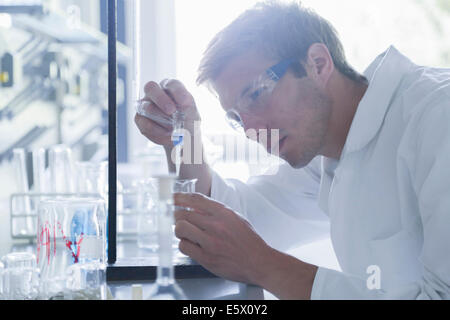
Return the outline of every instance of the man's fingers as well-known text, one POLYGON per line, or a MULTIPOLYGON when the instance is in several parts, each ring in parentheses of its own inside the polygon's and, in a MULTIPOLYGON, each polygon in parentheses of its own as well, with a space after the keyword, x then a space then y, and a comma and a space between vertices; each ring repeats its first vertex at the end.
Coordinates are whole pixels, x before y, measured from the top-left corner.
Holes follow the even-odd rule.
POLYGON ((199 193, 174 193, 174 201, 175 205, 188 208, 191 208, 200 212, 207 213, 213 215, 223 210, 224 208, 223 204, 215 201, 199 193))
POLYGON ((186 239, 181 239, 179 243, 179 248, 180 252, 190 257, 194 260, 201 264, 203 263, 205 259, 205 255, 203 249, 198 245, 186 239))
POLYGON ((143 113, 144 118, 147 114, 150 116, 155 116, 156 119, 160 118, 164 120, 164 122, 162 121, 154 120, 150 118, 149 120, 151 120, 156 123, 160 126, 165 128, 168 130, 172 130, 173 128, 171 123, 165 123, 170 119, 156 104, 151 101, 145 100, 145 98, 144 98, 141 103, 141 110, 143 113))
POLYGON ((161 86, 175 102, 180 109, 184 111, 191 107, 195 106, 195 102, 193 97, 187 90, 181 81, 174 79, 166 79, 161 82, 161 86))
POLYGON ((209 236, 203 231, 196 226, 192 224, 185 220, 177 220, 175 227, 175 234, 177 238, 182 239, 186 239, 194 243, 199 245, 203 248, 209 243, 208 238, 209 236))
POLYGON ((141 133, 146 137, 157 144, 166 145, 171 143, 171 132, 157 123, 142 116, 137 113, 135 117, 135 122, 141 133))
POLYGON ((165 114, 170 116, 176 111, 176 107, 175 103, 169 95, 154 81, 150 81, 144 86, 145 98, 146 100, 149 99, 159 107, 165 114))
POLYGON ((176 210, 175 213, 175 221, 184 220, 185 220, 203 230, 207 230, 209 226, 209 214, 204 213, 196 211, 176 210))

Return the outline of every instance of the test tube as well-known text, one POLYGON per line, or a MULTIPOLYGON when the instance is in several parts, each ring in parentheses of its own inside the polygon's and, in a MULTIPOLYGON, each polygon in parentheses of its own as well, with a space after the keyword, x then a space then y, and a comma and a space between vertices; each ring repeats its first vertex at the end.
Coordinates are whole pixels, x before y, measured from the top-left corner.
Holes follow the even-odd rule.
POLYGON ((56 145, 51 147, 49 153, 50 186, 50 191, 56 193, 71 193, 75 192, 75 170, 72 156, 72 152, 70 148, 64 145, 56 145))
POLYGON ((25 161, 26 154, 24 149, 14 149, 13 152, 13 162, 15 167, 17 183, 18 188, 19 192, 25 193, 29 191, 28 180, 27 172, 26 167, 26 159, 25 161))
MULTIPOLYGON (((17 187, 19 193, 28 193, 29 189, 28 178, 26 166, 26 154, 25 149, 13 149, 13 163, 15 168, 17 187)), ((20 208, 19 210, 21 214, 29 214, 31 210, 31 205, 29 196, 23 196, 23 200, 20 204, 20 208)))
POLYGON ((33 187, 35 192, 40 193, 44 193, 48 191, 47 189, 48 185, 45 179, 45 148, 38 148, 33 150, 32 154, 33 164, 33 187))

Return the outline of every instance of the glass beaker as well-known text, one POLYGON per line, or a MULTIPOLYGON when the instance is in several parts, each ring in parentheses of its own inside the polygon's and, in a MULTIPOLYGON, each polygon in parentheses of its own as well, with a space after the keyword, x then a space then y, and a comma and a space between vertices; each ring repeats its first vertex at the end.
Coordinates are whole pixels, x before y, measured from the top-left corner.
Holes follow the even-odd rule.
POLYGON ((29 300, 36 299, 38 295, 39 277, 39 270, 36 266, 36 257, 34 254, 27 252, 14 252, 8 254, 2 258, 2 261, 5 266, 3 273, 3 285, 2 294, 4 299, 9 300, 29 300))
MULTIPOLYGON (((174 193, 195 193, 195 190, 197 179, 178 179, 174 182, 174 186, 173 189, 174 193)), ((180 252, 178 248, 180 240, 176 237, 174 235, 173 249, 174 247, 175 253, 178 257, 179 256, 185 257, 185 255, 180 252)), ((175 206, 175 210, 190 210, 190 208, 186 208, 178 206, 175 206)))
POLYGON ((40 201, 38 211, 37 256, 38 267, 41 271, 41 293, 44 298, 54 298, 58 299, 63 297, 66 277, 66 269, 76 263, 105 262, 106 248, 105 234, 106 230, 106 212, 104 200, 100 198, 58 198, 40 201))
POLYGON ((66 286, 64 295, 65 299, 74 300, 106 300, 107 287, 106 282, 106 265, 102 263, 94 262, 88 263, 77 263, 68 267, 66 273, 66 286))
MULTIPOLYGON (((177 179, 174 184, 174 193, 195 193, 196 183, 198 179, 177 179)), ((181 208, 179 209, 183 209, 185 208, 181 207, 176 206, 176 209, 181 208)))

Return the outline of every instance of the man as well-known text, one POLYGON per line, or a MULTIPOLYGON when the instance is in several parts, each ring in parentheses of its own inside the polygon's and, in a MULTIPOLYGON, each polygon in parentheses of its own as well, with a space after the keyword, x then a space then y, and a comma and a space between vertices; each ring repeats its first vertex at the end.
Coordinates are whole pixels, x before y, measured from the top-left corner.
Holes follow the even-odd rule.
MULTIPOLYGON (((414 64, 393 47, 376 58, 363 75, 359 75, 346 61, 341 44, 332 26, 323 18, 295 3, 285 4, 273 2, 257 5, 244 13, 215 37, 207 49, 200 66, 198 82, 207 84, 217 95, 228 117, 246 129, 279 129, 279 154, 293 169, 282 168, 276 175, 259 177, 247 184, 221 180, 205 163, 183 166, 181 173, 184 178, 195 177, 200 179, 196 194, 176 194, 175 203, 194 211, 176 211, 176 235, 180 240, 180 250, 217 275, 230 279, 259 285, 283 299, 450 299, 450 294, 450 145, 450 70, 421 67, 414 64), (311 222, 323 221, 322 213, 310 203, 312 198, 317 202, 330 221, 331 238, 342 272, 315 266, 296 259, 269 245, 250 225, 262 225, 261 220, 275 221, 272 214, 282 211, 295 216, 295 208, 311 222), (320 183, 315 170, 319 158, 321 162, 320 183), (287 192, 297 182, 299 192, 287 192), (369 272, 377 276, 376 282, 371 280, 369 272), (307 213, 317 215, 316 220, 307 213)), ((149 112, 171 114, 179 107, 185 111, 189 121, 200 120, 193 98, 177 80, 169 80, 159 85, 151 81, 145 86, 146 100, 150 101, 149 112)), ((164 146, 170 158, 170 130, 137 115, 136 122, 143 135, 164 146)), ((277 236, 283 239, 308 236, 288 229, 291 238, 280 232, 277 236)), ((192 132, 194 128, 188 124, 186 129, 192 132)))

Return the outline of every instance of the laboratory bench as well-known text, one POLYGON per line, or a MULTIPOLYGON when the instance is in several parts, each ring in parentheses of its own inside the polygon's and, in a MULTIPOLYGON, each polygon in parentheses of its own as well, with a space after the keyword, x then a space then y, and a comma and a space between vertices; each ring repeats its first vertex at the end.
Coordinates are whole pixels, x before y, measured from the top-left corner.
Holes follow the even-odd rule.
MULTIPOLYGON (((265 295, 271 299, 273 298, 268 292, 259 287, 236 282, 213 276, 207 274, 203 277, 197 274, 194 278, 190 278, 176 279, 177 283, 184 292, 188 300, 265 300, 265 295)), ((127 263, 134 265, 143 265, 147 264, 156 266, 157 256, 155 253, 149 255, 148 251, 138 248, 135 241, 129 239, 124 241, 118 241, 117 245, 118 261, 119 265, 127 263)), ((121 281, 108 281, 107 284, 113 298, 117 300, 132 300, 132 285, 142 285, 143 299, 148 296, 152 286, 155 280, 123 280, 121 281)), ((36 253, 36 244, 24 241, 14 241, 0 245, 0 255, 2 256, 10 252, 29 252, 36 253)), ((189 258, 179 253, 173 257, 175 263, 189 258)))
MULTIPOLYGON (((183 277, 182 279, 176 278, 178 284, 183 290, 188 299, 193 300, 276 300, 277 298, 269 292, 257 286, 240 283, 209 275, 205 272, 205 276, 197 275, 192 278, 183 277)), ((306 262, 336 270, 341 270, 333 251, 330 239, 326 238, 307 245, 303 245, 286 252, 306 262)), ((148 255, 145 250, 138 248, 135 241, 131 239, 117 241, 117 249, 118 265, 123 264, 123 261, 131 262, 135 265, 144 265, 149 262, 150 265, 155 265, 156 254, 148 255)), ((134 280, 129 280, 125 281, 108 281, 108 287, 114 299, 121 300, 132 300, 132 286, 136 284, 142 285, 143 295, 144 299, 148 295, 154 281, 134 280)), ((13 251, 26 251, 35 253, 36 245, 32 243, 21 241, 8 242, 10 243, 0 245, 0 255, 2 256, 13 251)), ((178 254, 174 256, 175 265, 187 257, 181 254, 178 254)))

